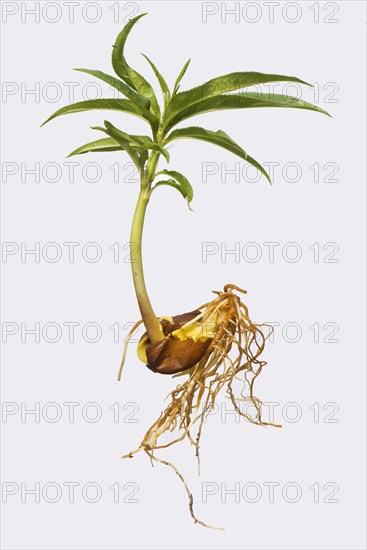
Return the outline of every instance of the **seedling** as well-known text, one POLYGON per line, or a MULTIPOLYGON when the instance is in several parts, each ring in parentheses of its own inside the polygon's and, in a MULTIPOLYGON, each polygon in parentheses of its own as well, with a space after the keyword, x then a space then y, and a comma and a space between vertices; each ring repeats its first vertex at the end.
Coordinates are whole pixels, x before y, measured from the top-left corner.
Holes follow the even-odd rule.
POLYGON ((183 476, 173 464, 154 455, 155 451, 172 445, 187 438, 195 448, 199 460, 199 447, 204 421, 215 405, 217 396, 224 387, 236 412, 254 424, 280 426, 262 421, 261 402, 254 394, 254 382, 267 362, 261 358, 267 338, 271 335, 271 327, 253 322, 245 305, 238 294, 247 292, 232 284, 226 284, 222 291, 215 291, 215 298, 184 314, 159 317, 154 312, 146 288, 142 260, 142 239, 144 219, 151 195, 162 186, 169 186, 178 191, 190 206, 193 196, 193 189, 187 178, 175 169, 158 169, 159 160, 170 162, 168 146, 178 139, 193 139, 211 143, 231 152, 256 168, 270 182, 269 175, 263 167, 222 130, 213 131, 197 126, 176 127, 183 122, 197 115, 213 111, 267 107, 302 109, 327 114, 323 109, 295 97, 247 90, 251 86, 277 82, 291 82, 311 86, 297 77, 255 72, 237 72, 214 78, 203 84, 185 91, 178 91, 190 61, 186 62, 171 89, 153 62, 143 54, 157 78, 163 97, 162 105, 158 103, 154 90, 144 77, 127 64, 124 53, 126 40, 132 28, 145 13, 128 22, 116 39, 112 54, 112 66, 117 76, 111 76, 97 70, 75 69, 100 79, 120 92, 124 99, 97 99, 78 102, 61 108, 44 122, 49 121, 61 115, 92 110, 111 110, 130 114, 141 118, 150 127, 151 135, 135 135, 118 128, 105 119, 104 126, 91 127, 107 136, 78 147, 69 156, 98 152, 122 151, 128 154, 135 165, 140 177, 140 191, 132 224, 130 242, 135 251, 132 273, 136 295, 142 319, 131 329, 126 341, 118 378, 120 379, 130 338, 142 322, 147 330, 138 343, 138 357, 155 373, 178 376, 183 380, 171 393, 169 404, 148 430, 138 448, 124 456, 129 457, 143 450, 150 458, 173 468, 183 482, 188 495, 190 512, 194 520, 202 525, 210 527, 195 516, 192 495, 183 476), (244 413, 239 404, 241 400, 253 404, 254 414, 244 413), (237 397, 234 386, 240 382, 243 386, 241 397, 237 397))

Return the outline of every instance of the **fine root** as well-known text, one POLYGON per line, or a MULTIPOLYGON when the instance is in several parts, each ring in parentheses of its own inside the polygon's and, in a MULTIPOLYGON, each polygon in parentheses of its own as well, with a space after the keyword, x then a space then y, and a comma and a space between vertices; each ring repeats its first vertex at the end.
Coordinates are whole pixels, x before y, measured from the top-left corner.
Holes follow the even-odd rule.
MULTIPOLYGON (((281 427, 280 425, 262 421, 262 403, 254 394, 254 383, 267 363, 260 358, 265 346, 266 341, 272 333, 273 326, 253 323, 249 316, 248 309, 235 292, 247 293, 235 285, 229 284, 224 287, 223 292, 213 291, 217 296, 214 300, 199 307, 197 315, 182 326, 180 330, 189 330, 194 324, 202 323, 201 339, 210 338, 210 343, 200 361, 192 368, 175 375, 186 379, 168 395, 169 404, 147 431, 139 447, 122 458, 130 457, 140 451, 145 451, 151 459, 171 467, 181 479, 188 495, 190 513, 196 523, 210 527, 195 516, 193 509, 193 497, 183 476, 173 464, 153 456, 156 450, 167 448, 187 438, 195 448, 199 469, 200 465, 199 451, 203 425, 207 417, 214 409, 217 397, 222 388, 226 388, 227 396, 231 401, 236 412, 255 425, 281 427), (239 405, 242 400, 253 406, 254 414, 242 410, 239 405), (240 393, 240 397, 236 397, 234 387, 241 383, 243 387, 240 393), (169 436, 167 441, 161 441, 164 435, 169 436)), ((126 340, 123 358, 119 374, 120 378, 129 339, 141 322, 140 320, 131 330, 126 340)))

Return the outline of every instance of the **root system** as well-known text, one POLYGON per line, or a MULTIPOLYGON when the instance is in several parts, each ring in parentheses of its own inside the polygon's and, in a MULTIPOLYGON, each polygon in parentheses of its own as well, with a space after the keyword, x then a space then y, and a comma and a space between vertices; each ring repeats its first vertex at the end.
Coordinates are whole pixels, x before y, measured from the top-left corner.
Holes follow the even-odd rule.
MULTIPOLYGON (((187 378, 168 395, 169 404, 147 431, 139 447, 123 457, 131 457, 138 452, 145 451, 151 459, 171 467, 181 479, 188 494, 190 512, 195 522, 211 528, 194 515, 192 495, 183 476, 173 464, 154 456, 155 451, 169 447, 187 438, 195 448, 199 464, 199 451, 204 421, 213 410, 219 393, 225 387, 227 396, 231 401, 236 412, 250 422, 262 426, 280 426, 262 420, 261 402, 254 394, 254 384, 266 363, 261 357, 267 340, 274 329, 270 325, 253 323, 250 319, 248 309, 235 292, 247 293, 235 285, 227 284, 222 291, 214 291, 216 298, 210 302, 202 305, 193 312, 172 318, 173 322, 174 331, 168 331, 166 326, 166 350, 173 339, 188 343, 188 350, 192 349, 192 340, 202 343, 204 349, 200 360, 193 366, 174 375, 187 378), (242 400, 253 404, 254 415, 243 411, 239 404, 242 400), (239 396, 235 395, 236 380, 243 386, 239 396), (169 436, 167 441, 161 441, 164 435, 169 436), (185 322, 176 321, 182 319, 190 319, 185 322)), ((129 339, 141 322, 140 320, 132 329, 127 338, 119 374, 120 378, 129 339)), ((145 343, 149 349, 147 338, 143 335, 141 342, 145 343)), ((169 359, 166 352, 165 365, 169 359)))

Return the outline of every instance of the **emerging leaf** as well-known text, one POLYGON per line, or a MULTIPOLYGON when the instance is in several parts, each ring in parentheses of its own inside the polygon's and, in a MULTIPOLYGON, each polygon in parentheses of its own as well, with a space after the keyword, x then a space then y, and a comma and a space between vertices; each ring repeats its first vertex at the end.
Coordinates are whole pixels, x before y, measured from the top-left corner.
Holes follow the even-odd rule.
POLYGON ((171 94, 167 84, 164 78, 158 70, 157 68, 151 60, 144 54, 142 54, 145 59, 147 60, 154 72, 160 85, 163 94, 165 105, 167 105, 170 99, 171 94))
POLYGON ((191 61, 191 59, 189 59, 185 64, 179 74, 175 82, 174 87, 173 94, 175 95, 177 92, 179 88, 180 83, 187 70, 188 67, 191 61))

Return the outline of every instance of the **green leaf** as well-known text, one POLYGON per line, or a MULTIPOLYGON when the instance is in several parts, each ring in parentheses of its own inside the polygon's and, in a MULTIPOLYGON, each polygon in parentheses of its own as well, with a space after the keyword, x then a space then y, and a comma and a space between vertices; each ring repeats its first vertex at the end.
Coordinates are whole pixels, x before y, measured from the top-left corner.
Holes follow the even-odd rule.
POLYGON ((61 108, 51 115, 41 126, 45 125, 46 123, 59 116, 68 114, 93 110, 113 110, 126 112, 132 114, 150 122, 152 114, 146 111, 149 116, 146 115, 142 109, 129 100, 119 99, 97 99, 93 100, 88 100, 75 103, 61 108))
POLYGON ((168 150, 158 144, 153 142, 151 142, 138 146, 134 148, 139 151, 150 150, 158 151, 163 154, 168 164, 170 160, 170 156, 168 150))
POLYGON ((140 135, 130 134, 125 132, 120 129, 118 129, 112 125, 109 121, 105 120, 104 123, 106 127, 95 126, 90 128, 101 131, 106 132, 107 125, 115 129, 123 139, 126 139, 131 145, 136 146, 141 145, 152 142, 152 139, 148 136, 144 135, 140 135))
MULTIPOLYGON (((175 181, 178 186, 181 193, 187 201, 189 209, 191 210, 190 205, 193 198, 193 189, 191 185, 185 176, 179 172, 172 170, 165 170, 160 171, 155 175, 164 175, 171 176, 175 181)), ((167 180, 170 181, 172 180, 167 180)))
POLYGON ((70 153, 66 156, 69 157, 80 154, 84 154, 90 152, 107 152, 121 150, 124 148, 119 144, 112 138, 103 138, 86 144, 81 146, 70 153))
POLYGON ((101 71, 85 69, 81 68, 74 69, 74 70, 88 74, 97 78, 105 82, 120 92, 124 95, 129 99, 146 109, 149 110, 150 105, 150 101, 146 98, 142 96, 132 89, 125 83, 120 80, 101 71))
POLYGON ((124 56, 124 49, 127 38, 131 30, 138 20, 146 14, 146 13, 137 16, 129 21, 124 27, 118 36, 113 47, 112 58, 112 64, 116 74, 132 88, 149 100, 151 104, 150 109, 155 116, 160 117, 160 109, 152 86, 145 80, 143 76, 133 69, 128 65, 124 56))
POLYGON ((131 30, 138 20, 147 14, 143 13, 130 20, 123 28, 116 39, 114 46, 113 44, 112 59, 112 65, 114 70, 119 77, 127 83, 130 87, 134 88, 134 84, 130 77, 127 63, 124 56, 124 49, 127 38, 131 30))
POLYGON ((223 131, 219 130, 215 132, 199 127, 189 127, 175 130, 167 137, 166 142, 167 143, 177 139, 183 139, 187 138, 196 139, 208 142, 221 147, 231 152, 257 168, 268 180, 271 184, 270 178, 265 169, 254 159, 250 156, 231 138, 223 131))
POLYGON ((222 95, 226 93, 256 85, 279 82, 294 82, 311 86, 310 84, 296 77, 273 74, 268 74, 256 72, 236 72, 214 78, 203 84, 192 89, 177 94, 172 100, 170 105, 169 114, 174 115, 178 111, 191 105, 197 102, 205 100, 218 95, 222 95))
POLYGON ((134 149, 132 145, 126 137, 125 138, 126 134, 118 129, 106 120, 105 125, 106 127, 105 132, 111 137, 119 144, 121 145, 123 149, 127 152, 130 157, 139 171, 140 171, 142 163, 138 152, 134 149))
MULTIPOLYGON (((152 191, 158 187, 161 186, 166 185, 174 188, 178 191, 179 191, 182 196, 187 200, 187 198, 184 191, 176 181, 172 179, 167 179, 169 180, 162 180, 155 184, 155 185, 152 189, 152 191)), ((190 210, 192 210, 189 203, 188 201, 188 206, 190 210)))
POLYGON ((150 150, 160 151, 165 157, 168 163, 170 158, 169 153, 166 149, 159 144, 152 141, 151 137, 144 135, 139 135, 129 134, 115 127, 108 121, 104 121, 106 127, 107 128, 99 127, 91 127, 94 129, 106 132, 106 129, 113 129, 123 139, 127 140, 134 150, 138 152, 142 152, 150 150))
POLYGON ((166 117, 166 131, 182 121, 193 116, 213 111, 217 111, 235 109, 256 108, 265 107, 290 108, 309 110, 322 113, 331 116, 326 111, 312 104, 295 97, 278 94, 267 94, 259 92, 247 92, 242 95, 238 94, 218 95, 197 102, 179 111, 172 117, 166 117))
POLYGON ((140 151, 140 165, 142 172, 144 169, 145 164, 148 159, 149 155, 147 150, 142 150, 144 151, 140 151))
POLYGON ((144 152, 151 150, 159 151, 163 154, 169 163, 169 152, 163 147, 161 145, 154 142, 152 140, 149 136, 143 135, 139 135, 129 134, 119 129, 114 126, 108 121, 104 121, 106 127, 93 126, 92 129, 98 130, 107 133, 109 136, 112 130, 115 134, 115 138, 117 134, 121 139, 126 141, 131 148, 138 153, 140 153, 140 165, 143 165, 146 160, 148 155, 144 152))
POLYGON ((147 60, 154 72, 156 76, 162 91, 165 105, 167 104, 170 98, 170 92, 167 84, 164 78, 158 70, 157 68, 151 60, 144 54, 142 54, 145 59, 147 60))
POLYGON ((191 61, 191 59, 188 59, 188 60, 184 65, 177 78, 175 82, 174 87, 173 94, 175 95, 177 92, 179 88, 179 85, 183 77, 184 76, 191 61))

